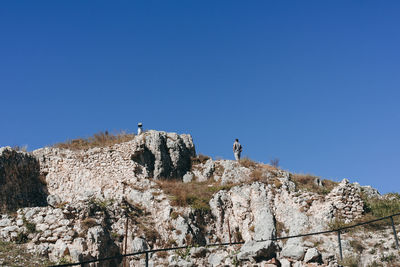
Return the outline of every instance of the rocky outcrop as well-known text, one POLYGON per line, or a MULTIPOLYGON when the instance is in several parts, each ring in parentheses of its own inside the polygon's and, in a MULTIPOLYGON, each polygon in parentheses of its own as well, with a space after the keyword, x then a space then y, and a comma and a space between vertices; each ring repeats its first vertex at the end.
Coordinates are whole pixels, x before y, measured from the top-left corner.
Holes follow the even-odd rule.
POLYGON ((272 209, 270 205, 270 200, 273 194, 266 188, 265 184, 256 182, 248 185, 236 186, 228 191, 222 190, 216 193, 210 201, 211 211, 215 218, 216 234, 222 241, 229 242, 229 235, 233 236, 233 241, 237 242, 242 240, 249 241, 254 239, 259 240, 268 240, 276 236, 275 222, 272 209))
POLYGON ((15 151, 8 147, 0 148, 0 210, 4 212, 5 211, 15 210, 20 207, 37 206, 41 206, 46 205, 46 187, 44 182, 40 180, 39 174, 40 170, 39 163, 36 158, 28 153, 15 151))
POLYGON ((149 131, 136 137, 131 141, 107 147, 76 151, 51 147, 42 148, 32 152, 40 162, 40 172, 46 181, 49 194, 58 196, 63 201, 70 202, 74 200, 81 201, 94 197, 106 199, 111 198, 120 198, 125 195, 129 195, 133 187, 145 187, 149 182, 147 178, 181 178, 191 167, 191 157, 195 156, 195 149, 190 135, 153 131, 149 131))
MULTIPOLYGON (((335 184, 334 190, 318 190, 325 185, 318 179, 313 180, 318 188, 315 192, 295 183, 290 173, 264 164, 211 159, 204 156, 195 158, 195 149, 190 135, 150 131, 137 136, 128 142, 106 147, 77 151, 55 148, 45 148, 34 151, 33 155, 13 151, 8 148, 0 150, 0 181, 12 181, 17 185, 6 192, 1 186, 3 202, 9 208, 14 202, 23 207, 15 215, 3 214, 0 218, 0 240, 27 243, 27 249, 56 261, 63 259, 75 262, 79 261, 118 255, 126 252, 122 249, 125 239, 127 243, 126 253, 131 253, 151 249, 190 245, 195 246, 180 250, 150 254, 150 266, 267 266, 337 266, 337 237, 335 233, 304 238, 294 238, 279 240, 274 238, 328 230, 329 224, 337 219, 351 222, 363 215, 362 194, 380 199, 379 192, 371 188, 353 184, 346 180, 335 184), (47 207, 24 207, 31 205, 46 204, 46 194, 42 194, 42 203, 28 197, 34 192, 45 192, 44 183, 48 186, 47 207), (29 199, 27 203, 21 203, 6 194, 16 190, 29 199), (207 243, 231 242, 244 241, 243 245, 201 247, 207 243), (174 192, 181 188, 187 188, 189 192, 174 192), (183 193, 178 204, 177 193, 183 193), (23 180, 30 188, 24 188, 23 180), (196 201, 202 205, 191 205, 196 201), (163 189, 163 183, 169 185, 163 189), (158 181, 162 178, 169 181, 158 181)), ((342 245, 346 257, 355 252, 349 235, 343 236, 342 245)), ((130 266, 144 266, 143 257, 132 257, 128 259, 130 266)), ((364 265, 380 258, 363 253, 367 259, 362 261, 364 265)), ((121 266, 119 261, 105 262, 97 266, 121 266)), ((389 245, 385 244, 383 249, 388 253, 395 250, 389 245)), ((360 234, 357 240, 367 239, 360 234)), ((378 243, 379 238, 371 237, 378 243)))
POLYGON ((145 167, 148 175, 156 179, 163 178, 182 178, 191 167, 191 157, 195 156, 195 150, 192 139, 190 135, 161 132, 152 130, 135 138, 133 152, 131 158, 134 161, 145 167))

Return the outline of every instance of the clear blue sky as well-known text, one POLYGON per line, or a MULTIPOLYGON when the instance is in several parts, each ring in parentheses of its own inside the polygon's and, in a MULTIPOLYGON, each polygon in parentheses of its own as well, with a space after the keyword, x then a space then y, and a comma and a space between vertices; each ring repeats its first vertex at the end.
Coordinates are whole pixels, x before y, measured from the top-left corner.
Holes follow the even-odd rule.
POLYGON ((102 130, 121 130, 136 131, 136 122, 144 122, 144 128, 192 134, 198 152, 216 157, 234 159, 231 149, 234 138, 239 138, 244 148, 244 154, 255 160, 268 163, 272 158, 279 157, 282 168, 299 173, 310 173, 337 181, 345 178, 378 188, 383 193, 400 191, 400 123, 400 1, 155 1, 2 1, 0 8, 0 69, 1 111, 0 146, 28 145, 29 151, 76 137, 85 137, 102 130))

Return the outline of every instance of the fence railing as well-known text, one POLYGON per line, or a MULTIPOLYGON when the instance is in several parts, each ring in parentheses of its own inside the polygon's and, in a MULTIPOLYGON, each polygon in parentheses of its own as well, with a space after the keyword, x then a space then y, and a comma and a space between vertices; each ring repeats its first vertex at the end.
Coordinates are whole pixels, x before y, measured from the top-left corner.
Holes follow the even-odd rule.
MULTIPOLYGON (((391 224, 393 233, 395 240, 396 248, 399 249, 399 243, 393 217, 400 215, 400 213, 396 213, 389 216, 384 217, 343 227, 337 229, 303 234, 282 237, 278 237, 269 239, 261 240, 254 240, 258 242, 274 241, 295 238, 317 235, 324 234, 333 233, 337 232, 340 259, 343 260, 343 255, 341 241, 341 233, 345 230, 372 223, 379 221, 390 219, 391 224)), ((167 251, 183 249, 188 249, 194 246, 182 246, 180 247, 163 248, 143 251, 115 256, 98 259, 89 260, 76 263, 71 263, 65 264, 48 266, 51 267, 77 266, 79 265, 82 267, 90 263, 122 259, 128 257, 141 255, 145 254, 145 261, 146 267, 148 267, 149 259, 149 254, 163 251, 167 251)), ((240 245, 246 243, 243 241, 241 242, 217 243, 200 246, 198 247, 228 246, 233 245, 240 245)))

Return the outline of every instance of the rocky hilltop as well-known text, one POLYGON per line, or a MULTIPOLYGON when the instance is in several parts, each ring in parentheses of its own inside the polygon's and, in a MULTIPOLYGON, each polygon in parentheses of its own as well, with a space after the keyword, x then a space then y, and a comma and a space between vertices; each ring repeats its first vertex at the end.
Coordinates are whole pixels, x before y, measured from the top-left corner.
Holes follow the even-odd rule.
MULTIPOLYGON (((340 261, 336 233, 277 240, 275 238, 329 230, 377 217, 381 206, 390 206, 389 212, 398 212, 399 195, 381 196, 377 190, 344 179, 339 183, 324 180, 308 175, 299 175, 268 165, 245 159, 240 162, 228 160, 214 160, 205 156, 197 156, 191 135, 152 131, 148 131, 126 142, 103 147, 81 150, 52 147, 43 148, 29 153, 16 151, 8 147, 0 148, 0 193, 2 214, 0 221, 0 239, 4 242, 22 243, 29 252, 43 256, 54 262, 75 262, 153 249, 180 246, 190 246, 186 249, 150 254, 150 266, 157 266, 337 266, 341 264, 351 266, 393 266, 400 265, 391 226, 388 222, 374 225, 374 228, 362 228, 342 233, 342 244, 344 259, 340 261), (243 245, 203 247, 209 244, 244 241, 243 245)), ((128 257, 129 266, 144 266, 144 257, 128 257)), ((98 263, 92 266, 123 266, 120 259, 98 263)))

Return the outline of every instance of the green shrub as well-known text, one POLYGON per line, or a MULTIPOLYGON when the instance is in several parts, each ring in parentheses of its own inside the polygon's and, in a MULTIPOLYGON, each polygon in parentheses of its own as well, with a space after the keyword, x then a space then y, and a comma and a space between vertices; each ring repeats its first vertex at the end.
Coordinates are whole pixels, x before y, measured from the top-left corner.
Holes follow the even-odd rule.
POLYGON ((371 213, 374 217, 379 218, 389 216, 393 214, 398 213, 400 212, 400 198, 396 197, 397 198, 391 198, 386 196, 385 198, 379 199, 378 198, 366 199, 364 197, 364 209, 366 213, 371 213))
POLYGON ((15 243, 19 244, 23 244, 27 242, 28 241, 28 237, 25 233, 21 232, 20 231, 17 235, 17 238, 16 236, 14 240, 15 242, 15 243))
POLYGON ((36 231, 36 224, 31 222, 28 222, 25 217, 22 218, 23 222, 23 223, 26 228, 29 234, 30 233, 35 233, 36 231))
POLYGON ((388 262, 390 263, 395 261, 397 257, 395 254, 392 253, 387 255, 382 255, 380 258, 381 261, 384 262, 388 262))

